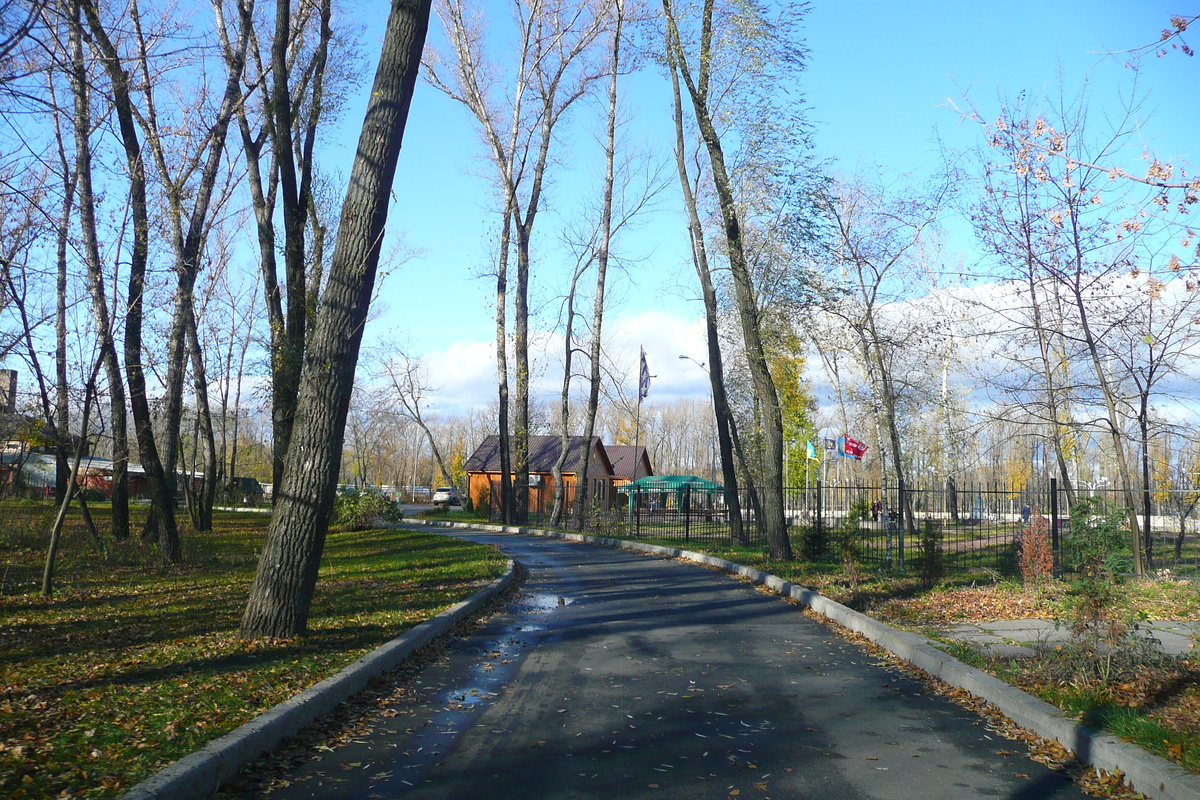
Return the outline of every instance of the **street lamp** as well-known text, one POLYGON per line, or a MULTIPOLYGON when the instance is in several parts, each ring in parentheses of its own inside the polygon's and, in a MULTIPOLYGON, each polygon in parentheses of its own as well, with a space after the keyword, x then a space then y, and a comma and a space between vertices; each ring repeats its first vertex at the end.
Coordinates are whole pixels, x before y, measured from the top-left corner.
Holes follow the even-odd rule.
POLYGON ((708 374, 708 370, 706 366, 706 363, 698 361, 695 359, 687 355, 679 355, 678 358, 682 360, 687 360, 691 361, 699 366, 703 370, 708 374))

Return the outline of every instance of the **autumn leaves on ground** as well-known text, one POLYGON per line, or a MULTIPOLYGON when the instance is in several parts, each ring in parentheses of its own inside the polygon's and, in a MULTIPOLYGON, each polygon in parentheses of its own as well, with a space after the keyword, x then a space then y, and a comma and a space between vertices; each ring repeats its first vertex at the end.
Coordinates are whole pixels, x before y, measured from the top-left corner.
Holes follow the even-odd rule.
POLYGON ((338 670, 358 657, 468 595, 501 574, 506 560, 497 550, 398 529, 329 534, 307 639, 270 643, 240 641, 236 634, 269 518, 264 514, 218 514, 212 534, 185 534, 185 565, 167 570, 158 566, 152 550, 138 542, 107 543, 107 552, 97 555, 81 523, 72 524, 59 561, 58 593, 48 600, 37 595, 52 511, 49 506, 4 503, 0 549, 0 798, 116 797, 139 780, 338 670))
MULTIPOLYGON (((212 534, 186 534, 184 566, 167 569, 158 566, 152 550, 138 542, 108 543, 100 554, 78 520, 71 521, 58 565, 57 594, 49 599, 37 595, 52 510, 45 505, 4 503, 0 545, 0 797, 116 797, 139 780, 348 664, 360 655, 468 595, 501 573, 505 559, 498 551, 437 536, 392 529, 330 534, 307 638, 268 644, 242 641, 235 636, 267 524, 266 514, 219 513, 212 534)), ((1194 659, 1103 659, 1067 649, 1023 661, 986 662, 973 653, 956 649, 955 655, 1114 729, 1196 771, 1200 766, 1200 672, 1194 659)), ((1030 589, 990 572, 926 587, 914 578, 884 580, 861 575, 852 584, 833 564, 772 563, 754 551, 720 551, 723 556, 801 583, 893 624, 930 634, 945 623, 1032 617, 1068 619, 1073 596, 1066 585, 1052 581, 1030 589)), ((1196 587, 1167 580, 1125 585, 1130 617, 1200 619, 1196 587)), ((96 523, 105 529, 102 507, 96 523)))

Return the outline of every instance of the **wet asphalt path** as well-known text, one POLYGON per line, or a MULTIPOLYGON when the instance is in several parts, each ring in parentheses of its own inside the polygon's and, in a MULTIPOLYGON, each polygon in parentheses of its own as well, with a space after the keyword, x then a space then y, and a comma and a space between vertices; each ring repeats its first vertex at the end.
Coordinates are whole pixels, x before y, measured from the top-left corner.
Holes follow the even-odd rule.
POLYGON ((265 797, 275 800, 310 798, 532 799, 537 798, 755 798, 1083 798, 1072 782, 1019 754, 1024 748, 989 731, 982 720, 881 664, 783 601, 707 568, 610 549, 526 536, 457 533, 464 538, 497 545, 530 570, 519 598, 422 672, 407 694, 375 713, 353 742, 321 748, 265 797))

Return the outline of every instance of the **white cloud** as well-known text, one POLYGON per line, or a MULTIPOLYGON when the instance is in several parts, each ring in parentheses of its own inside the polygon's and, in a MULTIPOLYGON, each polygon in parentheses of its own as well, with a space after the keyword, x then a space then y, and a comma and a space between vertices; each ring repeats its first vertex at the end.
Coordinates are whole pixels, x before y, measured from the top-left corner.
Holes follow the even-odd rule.
MULTIPOLYGON (((683 397, 707 397, 709 392, 707 373, 695 362, 706 363, 707 349, 702 318, 682 316, 668 311, 654 310, 630 315, 613 315, 605 319, 606 335, 605 368, 623 376, 622 386, 626 396, 633 398, 637 379, 639 347, 644 347, 652 379, 650 401, 668 401, 683 397), (680 359, 679 355, 688 355, 696 361, 680 359)), ((442 414, 451 415, 490 405, 496 400, 496 362, 494 341, 458 340, 445 348, 427 351, 423 357, 428 367, 431 384, 436 387, 435 409, 442 414)), ((562 380, 562 335, 557 332, 535 331, 531 333, 532 389, 535 396, 545 401, 557 396, 562 380)))

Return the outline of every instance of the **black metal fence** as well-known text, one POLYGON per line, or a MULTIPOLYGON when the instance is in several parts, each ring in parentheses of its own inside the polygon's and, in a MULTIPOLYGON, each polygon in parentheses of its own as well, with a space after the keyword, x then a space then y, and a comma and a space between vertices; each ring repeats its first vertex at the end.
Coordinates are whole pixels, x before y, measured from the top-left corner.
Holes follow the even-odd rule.
MULTIPOLYGON (((858 562, 865 569, 882 571, 921 570, 933 547, 939 568, 948 572, 987 570, 1016 575, 1020 537, 1034 518, 1044 517, 1056 563, 1062 565, 1062 553, 1070 538, 1070 515, 1066 494, 1052 479, 1044 487, 1015 489, 990 486, 952 486, 937 488, 909 488, 902 486, 816 486, 785 489, 785 512, 794 550, 815 558, 833 558, 850 524, 858 562)), ((624 492, 619 487, 605 497, 591 500, 586 529, 600 535, 715 545, 733 545, 728 499, 723 489, 662 488, 624 492)), ((1194 491, 1153 492, 1150 516, 1139 508, 1139 523, 1146 534, 1147 563, 1151 571, 1167 571, 1181 577, 1200 577, 1200 495, 1194 491)), ((533 524, 551 523, 554 504, 553 488, 529 487, 527 521, 533 524)), ((753 493, 743 492, 738 494, 745 535, 753 546, 767 547, 756 524, 758 501, 753 493)), ((1112 489, 1095 489, 1084 494, 1098 495, 1117 507, 1125 504, 1123 494, 1112 489)), ((571 485, 564 491, 565 519, 576 496, 571 485)), ((503 516, 498 503, 491 504, 493 522, 503 516)))
POLYGON ((851 535, 857 551, 857 559, 864 567, 882 570, 918 569, 929 562, 931 548, 941 569, 950 572, 990 569, 1006 574, 1017 572, 1017 545, 1022 533, 1037 513, 1047 519, 1052 550, 1057 563, 1069 522, 1054 486, 1042 493, 984 487, 916 488, 900 486, 828 486, 819 484, 805 491, 787 490, 788 522, 816 542, 836 547, 851 535))
MULTIPOLYGON (((919 569, 934 547, 940 568, 952 572, 986 569, 1008 574, 1016 573, 1019 540, 1033 518, 1045 518, 1056 564, 1070 539, 1070 515, 1066 493, 1051 479, 1044 486, 1017 490, 993 486, 908 487, 822 484, 785 490, 785 513, 794 549, 810 557, 836 557, 850 524, 858 561, 864 568, 882 570, 919 569)), ((618 489, 592 503, 586 526, 592 533, 630 538, 649 538, 681 543, 733 544, 726 491, 665 488, 624 492, 618 489)), ((1149 515, 1139 508, 1139 524, 1146 537, 1147 564, 1152 571, 1168 570, 1179 577, 1200 577, 1200 494, 1194 490, 1154 491, 1149 515)), ((555 503, 552 488, 530 487, 527 516, 531 523, 549 523, 555 503)), ((745 533, 751 544, 766 548, 756 524, 758 502, 753 493, 741 492, 739 500, 745 533)), ((1102 497, 1117 506, 1125 505, 1124 495, 1112 489, 1093 489, 1082 494, 1102 497)), ((568 510, 574 498, 573 487, 567 487, 564 500, 568 510)), ((493 505, 493 519, 499 516, 498 506, 493 505)))
MULTIPOLYGON (((857 539, 862 561, 878 567, 918 568, 927 542, 932 537, 945 570, 993 569, 1007 574, 1016 572, 1020 538, 1034 517, 1045 517, 1056 565, 1063 563, 1063 548, 1070 545, 1071 523, 1067 492, 1053 479, 1042 486, 1017 489, 988 486, 952 486, 929 488, 854 486, 818 486, 803 490, 787 489, 788 524, 818 538, 842 528, 850 519, 860 516, 857 539)), ((1142 533, 1147 566, 1152 571, 1166 571, 1182 577, 1200 577, 1200 494, 1193 490, 1165 490, 1152 492, 1150 512, 1138 507, 1138 524, 1142 533)), ((1114 507, 1127 507, 1124 492, 1109 488, 1084 490, 1079 494, 1101 498, 1114 507)), ((1139 493, 1134 500, 1140 504, 1143 496, 1139 493)))

